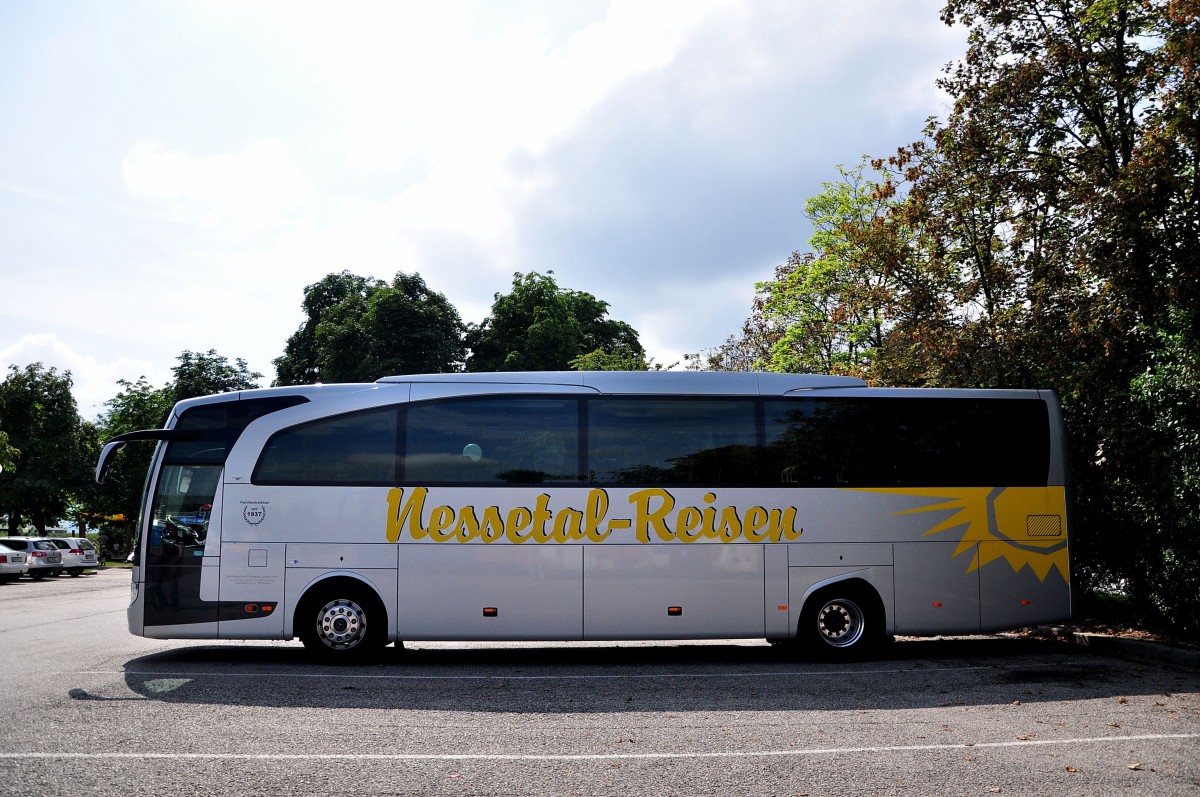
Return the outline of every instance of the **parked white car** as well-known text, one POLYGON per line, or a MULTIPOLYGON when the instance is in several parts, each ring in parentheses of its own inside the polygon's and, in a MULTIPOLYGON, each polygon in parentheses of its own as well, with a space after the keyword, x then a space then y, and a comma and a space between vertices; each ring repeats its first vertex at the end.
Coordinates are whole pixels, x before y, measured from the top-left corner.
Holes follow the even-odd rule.
POLYGON ((3 542, 6 547, 15 549, 25 554, 29 574, 34 580, 39 580, 48 575, 57 576, 62 570, 62 556, 58 547, 48 539, 35 537, 4 537, 3 542))
POLYGON ((84 538, 62 538, 54 537, 49 539, 61 550, 63 571, 72 576, 79 576, 87 569, 92 569, 98 566, 98 557, 96 549, 90 541, 84 538))
POLYGON ((15 580, 28 571, 25 552, 3 545, 3 538, 0 538, 0 581, 8 581, 15 580))

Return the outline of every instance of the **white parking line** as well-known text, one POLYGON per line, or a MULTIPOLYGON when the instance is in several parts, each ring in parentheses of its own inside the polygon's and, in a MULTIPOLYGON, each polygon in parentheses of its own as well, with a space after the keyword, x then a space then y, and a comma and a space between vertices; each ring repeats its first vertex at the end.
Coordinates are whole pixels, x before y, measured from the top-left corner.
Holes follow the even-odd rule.
POLYGON ((874 753, 935 752, 1041 746, 1058 746, 1200 739, 1200 734, 1145 734, 1108 737, 1089 737, 1047 740, 984 742, 964 744, 876 746, 731 752, 574 754, 396 754, 344 753, 304 754, 105 752, 0 752, 0 760, 152 760, 309 761, 384 761, 388 762, 425 761, 563 762, 625 760, 720 759, 788 757, 874 753))
MULTIPOLYGON (((424 681, 525 680, 546 681, 569 680, 628 680, 643 679, 730 678, 731 672, 709 673, 674 672, 654 674, 517 675, 510 674, 456 675, 361 674, 336 672, 318 673, 205 671, 136 671, 115 670, 111 671, 82 671, 60 672, 59 675, 129 675, 156 678, 170 677, 179 678, 209 677, 331 679, 412 680, 424 681)), ((855 669, 820 671, 760 671, 731 673, 739 677, 842 677, 858 675, 875 675, 962 672, 998 669, 993 666, 958 667, 917 669, 855 669)))

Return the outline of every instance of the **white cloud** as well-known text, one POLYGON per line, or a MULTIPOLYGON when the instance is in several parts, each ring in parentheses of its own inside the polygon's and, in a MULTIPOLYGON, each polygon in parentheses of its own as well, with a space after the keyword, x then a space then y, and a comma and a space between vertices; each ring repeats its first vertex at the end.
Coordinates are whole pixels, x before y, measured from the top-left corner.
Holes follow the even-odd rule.
POLYGON ((132 382, 144 375, 155 387, 165 384, 172 376, 168 368, 163 368, 162 364, 136 358, 120 357, 105 361, 78 352, 52 332, 22 335, 16 342, 0 350, 0 362, 16 364, 20 368, 40 362, 47 368, 54 368, 61 372, 70 371, 73 382, 73 391, 81 416, 91 420, 104 411, 104 402, 115 396, 118 390, 117 381, 121 379, 132 382))
MULTIPOLYGON (((473 29, 471 4, 368 3, 349 7, 291 3, 257 8, 305 52, 313 77, 335 101, 344 168, 362 171, 396 171, 403 175, 389 204, 396 227, 413 235, 459 235, 499 253, 511 249, 515 241, 511 208, 513 196, 536 188, 546 174, 524 174, 511 170, 514 155, 541 152, 550 141, 569 132, 590 109, 631 77, 664 67, 678 54, 692 30, 722 4, 692 1, 649 4, 617 0, 602 18, 558 42, 551 34, 545 16, 514 17, 492 30, 473 29)), ((545 5, 542 15, 558 14, 553 4, 545 5)))
POLYGON ((13 53, 12 79, 0 81, 0 98, 14 123, 0 127, 0 233, 0 345, 5 362, 44 361, 75 372, 82 410, 115 394, 115 378, 167 381, 178 352, 216 350, 266 373, 299 323, 303 287, 341 269, 389 280, 397 270, 417 271, 470 321, 480 321, 515 271, 554 270, 561 286, 592 292, 639 331, 649 352, 662 362, 718 344, 746 318, 755 282, 807 241, 802 206, 839 163, 855 163, 865 151, 880 156, 918 136, 925 115, 943 110, 931 82, 941 64, 961 50, 961 33, 945 30, 925 0, 866 0, 852 4, 612 0, 489 2, 188 2, 183 0, 87 16, 32 10, 50 37, 0 28, 0 51, 13 53), (86 81, 48 56, 55 41, 72 42, 74 62, 90 64, 86 81))
POLYGON ((656 363, 665 367, 677 362, 676 370, 683 370, 687 364, 683 359, 684 354, 694 354, 720 345, 728 335, 738 332, 741 320, 747 316, 755 288, 739 275, 722 279, 689 281, 681 280, 670 286, 663 286, 649 292, 644 302, 630 310, 626 320, 637 330, 643 346, 656 363), (738 308, 729 324, 731 304, 738 308), (706 333, 698 337, 697 330, 706 333))
POLYGON ((254 141, 237 153, 200 156, 178 150, 170 150, 163 143, 143 141, 134 145, 122 163, 122 174, 127 190, 133 195, 174 205, 198 214, 206 226, 215 226, 226 221, 251 227, 285 220, 310 204, 312 191, 305 176, 289 158, 286 145, 278 141, 254 141))

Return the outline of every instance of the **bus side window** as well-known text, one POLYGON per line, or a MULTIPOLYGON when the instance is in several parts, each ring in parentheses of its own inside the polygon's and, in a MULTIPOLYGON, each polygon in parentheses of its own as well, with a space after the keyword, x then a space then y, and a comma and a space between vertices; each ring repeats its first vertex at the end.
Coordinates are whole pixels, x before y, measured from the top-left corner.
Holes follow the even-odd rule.
POLYGON ((637 398, 596 398, 589 403, 588 445, 589 475, 596 483, 638 484, 755 484, 758 479, 758 450, 756 439, 754 402, 736 398, 637 398))
POLYGON ((528 483, 569 483, 578 481, 578 456, 579 402, 573 398, 516 396, 497 397, 486 396, 414 404, 408 409, 404 457, 404 482, 416 484, 437 483, 465 484, 528 483))
POLYGON ((331 417, 282 430, 269 441, 255 469, 253 480, 256 484, 393 484, 396 478, 398 411, 394 406, 380 409, 331 417))
POLYGON ((882 397, 874 398, 804 398, 765 401, 767 472, 778 474, 778 483, 815 487, 940 487, 981 485, 1012 486, 1044 484, 1049 454, 1045 403, 1039 400, 882 397))

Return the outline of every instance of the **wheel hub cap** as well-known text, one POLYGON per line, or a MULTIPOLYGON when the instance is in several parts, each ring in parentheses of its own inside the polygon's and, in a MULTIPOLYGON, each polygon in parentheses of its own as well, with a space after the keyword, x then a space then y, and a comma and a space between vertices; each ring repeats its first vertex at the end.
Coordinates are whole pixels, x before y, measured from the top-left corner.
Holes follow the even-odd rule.
POLYGON ((861 637, 864 631, 862 610, 855 604, 847 599, 827 602, 817 616, 817 625, 822 638, 826 643, 839 648, 853 646, 861 637))
POLYGON ((319 635, 324 644, 333 649, 348 649, 359 643, 365 635, 367 623, 365 613, 359 605, 348 599, 339 599, 330 602, 324 606, 318 614, 317 625, 319 635))

